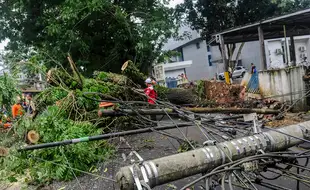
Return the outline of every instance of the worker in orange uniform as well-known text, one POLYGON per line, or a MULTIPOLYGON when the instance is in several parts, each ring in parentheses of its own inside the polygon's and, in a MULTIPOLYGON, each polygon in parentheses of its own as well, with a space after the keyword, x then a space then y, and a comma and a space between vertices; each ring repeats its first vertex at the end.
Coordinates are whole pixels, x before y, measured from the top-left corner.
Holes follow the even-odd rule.
POLYGON ((20 98, 18 98, 17 103, 12 106, 12 113, 13 119, 17 119, 15 118, 19 117, 23 115, 23 109, 20 98))

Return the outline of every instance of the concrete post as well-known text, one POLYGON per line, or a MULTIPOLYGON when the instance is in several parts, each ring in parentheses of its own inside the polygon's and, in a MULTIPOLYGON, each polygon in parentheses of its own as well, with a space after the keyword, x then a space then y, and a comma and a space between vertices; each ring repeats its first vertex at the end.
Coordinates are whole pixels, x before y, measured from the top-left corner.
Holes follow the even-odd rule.
POLYGON ((289 60, 288 49, 287 36, 286 27, 287 26, 283 25, 284 36, 285 44, 284 42, 285 50, 285 62, 287 63, 285 63, 288 67, 289 65, 289 60))
MULTIPOLYGON (((268 152, 281 151, 301 143, 304 141, 282 134, 276 131, 269 131, 267 132, 220 143, 216 146, 210 146, 186 152, 143 162, 138 165, 127 166, 120 169, 116 176, 117 183, 118 183, 121 190, 133 190, 135 187, 135 182, 144 180, 151 188, 159 185, 198 174, 207 172, 230 161, 227 155, 233 160, 237 160, 246 157, 255 155, 259 149, 268 152)), ((310 130, 310 121, 298 124, 289 126, 277 130, 298 138, 305 138, 306 133, 310 130)))
MULTIPOLYGON (((227 84, 230 84, 229 70, 229 62, 227 56, 225 45, 224 39, 223 35, 220 35, 220 43, 222 58, 224 66, 224 72, 225 80, 227 84)), ((229 51, 229 49, 226 50, 229 51)))
POLYGON ((267 70, 266 56, 265 47, 264 38, 264 34, 262 29, 260 25, 258 28, 258 33, 260 45, 260 49, 261 61, 261 70, 267 70))
POLYGON ((292 62, 292 66, 296 66, 296 59, 295 44, 294 37, 292 34, 290 37, 291 44, 291 48, 290 52, 291 50, 292 62))

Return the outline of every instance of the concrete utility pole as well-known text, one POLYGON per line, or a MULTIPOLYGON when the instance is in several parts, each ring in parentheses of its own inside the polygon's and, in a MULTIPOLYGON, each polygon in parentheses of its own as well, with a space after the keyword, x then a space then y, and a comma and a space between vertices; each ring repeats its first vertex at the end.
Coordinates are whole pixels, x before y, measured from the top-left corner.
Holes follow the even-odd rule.
MULTIPOLYGON (((278 110, 268 109, 260 109, 240 108, 184 108, 185 111, 188 111, 194 113, 225 113, 246 114, 251 113, 266 114, 278 114, 282 111, 278 110)), ((118 111, 112 110, 100 110, 99 113, 100 116, 113 116, 134 115, 139 115, 137 114, 146 115, 161 115, 172 114, 176 114, 177 112, 172 109, 140 109, 134 110, 126 109, 122 109, 118 111)))
POLYGON ((118 183, 121 190, 133 190, 137 184, 141 188, 141 184, 145 183, 151 187, 151 188, 156 186, 194 175, 208 172, 221 165, 229 162, 228 155, 232 160, 236 160, 255 155, 259 150, 263 150, 265 152, 270 152, 281 151, 301 143, 304 142, 299 138, 307 138, 310 128, 310 121, 278 129, 279 132, 272 130, 258 134, 217 144, 216 146, 209 146, 186 152, 148 161, 144 161, 139 164, 124 167, 120 169, 116 176, 117 183, 118 183), (289 134, 289 136, 284 134, 289 134))

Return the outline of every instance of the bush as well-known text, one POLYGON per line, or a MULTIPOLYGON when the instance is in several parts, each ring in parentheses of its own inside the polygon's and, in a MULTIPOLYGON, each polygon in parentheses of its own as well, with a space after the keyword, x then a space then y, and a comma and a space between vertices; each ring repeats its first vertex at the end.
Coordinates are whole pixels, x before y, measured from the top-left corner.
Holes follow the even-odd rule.
MULTIPOLYGON (((15 151, 11 152, 9 157, 0 158, 0 167, 5 169, 9 177, 20 174, 28 174, 30 178, 27 180, 37 183, 45 183, 54 180, 69 180, 73 178, 75 172, 75 175, 80 175, 79 171, 68 169, 70 168, 74 168, 78 170, 87 171, 98 162, 103 160, 113 154, 113 148, 104 141, 92 141, 94 142, 81 143, 60 147, 44 149, 19 153, 15 151)), ((57 106, 50 106, 47 110, 37 117, 33 122, 27 119, 21 120, 16 128, 20 143, 15 143, 15 148, 24 141, 25 134, 30 130, 36 130, 40 135, 40 139, 39 143, 45 143, 65 140, 102 134, 102 130, 96 128, 95 126, 88 122, 75 122, 66 118, 66 113, 58 108, 57 106)))

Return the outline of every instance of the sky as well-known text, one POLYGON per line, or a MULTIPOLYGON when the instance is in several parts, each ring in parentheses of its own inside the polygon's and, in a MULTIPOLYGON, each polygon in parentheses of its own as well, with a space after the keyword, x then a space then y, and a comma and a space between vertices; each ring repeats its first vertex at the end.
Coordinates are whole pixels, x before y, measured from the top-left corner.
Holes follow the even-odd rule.
MULTIPOLYGON (((173 7, 177 6, 176 5, 184 2, 184 0, 171 0, 170 5, 168 6, 173 7)), ((8 41, 9 40, 5 40, 4 42, 3 40, 0 44, 0 51, 3 50, 5 49, 3 48, 7 45, 8 41)))
POLYGON ((172 7, 174 7, 176 5, 184 2, 184 0, 171 0, 170 5, 172 7))

